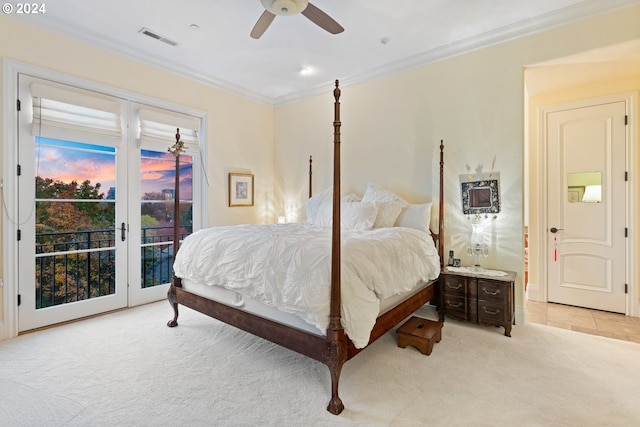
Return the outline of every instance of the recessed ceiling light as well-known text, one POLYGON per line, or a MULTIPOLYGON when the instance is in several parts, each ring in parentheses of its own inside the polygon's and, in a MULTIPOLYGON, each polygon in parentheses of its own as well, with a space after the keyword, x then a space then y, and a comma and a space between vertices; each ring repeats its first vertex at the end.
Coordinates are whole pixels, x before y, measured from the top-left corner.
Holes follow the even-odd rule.
POLYGON ((200 26, 196 24, 192 24, 188 27, 191 29, 195 31, 199 30, 200 28, 200 26))
POLYGON ((391 40, 390 37, 386 37, 386 36, 379 39, 379 43, 383 45, 387 45, 391 40))
POLYGON ((304 76, 312 74, 313 70, 311 68, 304 66, 306 67, 302 67, 299 72, 300 74, 300 75, 304 76))

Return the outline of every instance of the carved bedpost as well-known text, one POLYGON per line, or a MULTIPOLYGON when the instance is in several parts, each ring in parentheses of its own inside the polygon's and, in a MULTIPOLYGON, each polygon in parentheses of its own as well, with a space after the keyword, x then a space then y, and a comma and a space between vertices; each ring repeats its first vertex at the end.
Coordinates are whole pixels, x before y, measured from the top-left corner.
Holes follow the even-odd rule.
POLYGON ((178 306, 176 292, 176 281, 180 281, 180 279, 173 276, 172 282, 167 293, 167 298, 173 310, 174 314, 173 318, 167 322, 167 327, 174 327, 178 326, 177 318, 179 314, 178 311, 178 306))
POLYGON ((439 232, 438 245, 438 251, 440 255, 440 267, 443 268, 444 266, 444 209, 445 202, 444 195, 444 145, 443 140, 441 140, 440 149, 440 156, 439 195, 439 227, 438 234, 439 232))
POLYGON ((332 268, 331 277, 331 295, 330 318, 329 328, 333 330, 342 329, 341 322, 341 265, 340 261, 341 257, 341 241, 340 218, 340 144, 340 128, 341 124, 340 119, 340 105, 339 100, 341 92, 338 86, 339 82, 336 79, 334 93, 334 148, 333 181, 333 200, 332 223, 332 253, 331 264, 332 268))
POLYGON ((312 185, 312 156, 310 156, 309 159, 309 196, 307 197, 311 198, 313 196, 312 185))
POLYGON ((327 332, 327 343, 325 351, 324 360, 330 371, 332 383, 332 397, 326 410, 336 415, 342 412, 344 406, 339 396, 338 391, 339 380, 342 367, 347 359, 347 342, 341 322, 341 255, 340 248, 341 244, 340 221, 340 128, 340 105, 339 100, 341 93, 338 80, 336 79, 334 93, 334 162, 333 185, 333 214, 332 219, 331 298, 329 326, 327 332))
MULTIPOLYGON (((180 198, 179 189, 180 187, 179 182, 180 178, 179 173, 179 162, 180 154, 184 149, 184 142, 180 140, 179 128, 177 128, 175 138, 176 138, 176 142, 168 151, 175 156, 175 170, 174 193, 174 211, 173 220, 174 224, 173 231, 173 258, 174 262, 179 248, 180 230, 180 221, 179 208, 180 198)), ((178 325, 177 319, 178 317, 178 306, 175 288, 177 287, 181 287, 181 283, 180 279, 173 275, 171 285, 167 294, 167 298, 173 309, 174 313, 173 319, 168 322, 166 326, 173 327, 178 325)))
MULTIPOLYGON (((444 267, 444 240, 445 236, 444 231, 445 228, 444 217, 445 198, 444 193, 444 145, 443 140, 441 140, 440 149, 440 161, 439 184, 439 217, 438 244, 437 248, 440 258, 440 265, 441 271, 444 267)), ((439 301, 437 305, 438 317, 438 321, 443 322, 445 314, 443 308, 444 301, 440 281, 436 284, 438 285, 439 301)))

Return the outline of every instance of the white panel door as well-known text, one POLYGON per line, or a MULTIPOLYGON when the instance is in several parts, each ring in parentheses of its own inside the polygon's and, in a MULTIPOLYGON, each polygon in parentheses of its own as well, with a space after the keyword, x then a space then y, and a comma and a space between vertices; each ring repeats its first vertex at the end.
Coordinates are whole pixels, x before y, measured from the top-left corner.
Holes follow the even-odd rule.
POLYGON ((624 313, 626 305, 626 182, 625 178, 626 134, 625 125, 626 103, 621 101, 551 112, 547 114, 548 174, 547 250, 548 256, 548 301, 615 312, 624 313))

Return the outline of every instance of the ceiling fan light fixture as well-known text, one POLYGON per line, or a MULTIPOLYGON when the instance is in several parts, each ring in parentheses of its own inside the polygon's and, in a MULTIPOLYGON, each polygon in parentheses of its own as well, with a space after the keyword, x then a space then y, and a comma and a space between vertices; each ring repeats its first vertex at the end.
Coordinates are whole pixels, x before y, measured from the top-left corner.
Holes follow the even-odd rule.
POLYGON ((309 2, 308 0, 261 0, 264 8, 275 15, 282 16, 287 16, 294 15, 300 13, 305 10, 309 2))

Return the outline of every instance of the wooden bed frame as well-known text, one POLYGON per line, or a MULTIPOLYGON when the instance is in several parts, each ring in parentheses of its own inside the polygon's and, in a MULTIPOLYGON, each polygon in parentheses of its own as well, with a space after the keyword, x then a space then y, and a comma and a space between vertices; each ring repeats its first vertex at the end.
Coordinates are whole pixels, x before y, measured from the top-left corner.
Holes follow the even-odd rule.
MULTIPOLYGON (((326 337, 312 334, 191 293, 182 288, 181 279, 174 276, 167 296, 175 316, 166 324, 171 328, 178 325, 178 304, 183 305, 272 342, 324 363, 329 368, 332 387, 331 397, 327 410, 333 414, 340 414, 345 407, 338 393, 339 380, 343 364, 363 350, 355 347, 345 334, 341 323, 340 220, 340 95, 339 83, 336 79, 334 93, 334 149, 332 234, 330 318, 326 337)), ((370 336, 369 345, 388 332, 423 305, 435 298, 437 279, 378 317, 370 336)), ((443 173, 444 169, 443 152, 444 145, 441 140, 440 148, 439 227, 438 234, 431 233, 437 243, 441 268, 443 263, 444 214, 443 173)), ((169 151, 176 156, 176 176, 175 201, 179 201, 178 168, 179 155, 182 148, 178 129, 175 146, 169 151)), ((174 258, 179 244, 179 216, 176 209, 174 216, 174 258)), ((309 159, 309 177, 311 181, 311 158, 309 159)), ((309 189, 311 197, 311 182, 309 189)))

